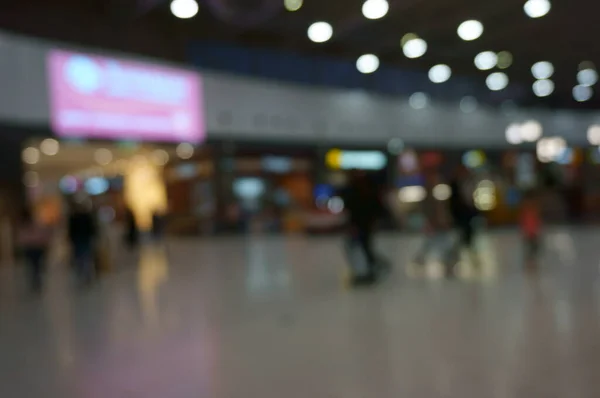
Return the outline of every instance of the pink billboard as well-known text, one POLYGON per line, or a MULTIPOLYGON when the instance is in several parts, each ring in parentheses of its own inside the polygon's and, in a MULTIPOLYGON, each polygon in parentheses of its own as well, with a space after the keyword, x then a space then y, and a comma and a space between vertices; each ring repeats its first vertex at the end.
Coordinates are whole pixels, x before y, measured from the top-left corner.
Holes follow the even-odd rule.
POLYGON ((52 128, 58 136, 66 138, 81 138, 119 140, 185 142, 197 143, 205 138, 204 108, 200 76, 192 72, 172 68, 70 52, 55 50, 49 53, 48 59, 49 85, 52 128))

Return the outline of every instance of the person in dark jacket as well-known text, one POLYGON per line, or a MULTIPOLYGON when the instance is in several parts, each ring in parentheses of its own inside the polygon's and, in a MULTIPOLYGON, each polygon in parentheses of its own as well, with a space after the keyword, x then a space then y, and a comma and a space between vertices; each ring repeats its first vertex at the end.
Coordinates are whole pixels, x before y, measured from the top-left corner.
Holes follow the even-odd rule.
POLYGON ((87 284, 91 283, 94 273, 94 245, 97 234, 97 229, 96 220, 90 204, 82 203, 75 203, 69 216, 68 221, 68 235, 72 250, 75 269, 77 276, 82 283, 87 284))
POLYGON ((474 245, 474 237, 475 233, 474 222, 479 213, 475 207, 472 197, 473 193, 469 186, 470 178, 470 171, 465 167, 461 165, 456 172, 450 184, 452 195, 449 202, 449 209, 454 222, 454 226, 458 231, 458 249, 462 248, 466 248, 474 265, 479 263, 478 257, 475 252, 474 245))
POLYGON ((354 277, 354 282, 358 284, 363 283, 371 283, 375 281, 377 276, 377 268, 378 260, 372 246, 373 234, 376 222, 383 213, 384 208, 380 199, 377 187, 368 177, 364 172, 356 171, 352 171, 349 184, 341 193, 341 197, 344 203, 344 207, 348 217, 348 221, 347 228, 352 242, 359 245, 363 252, 367 262, 367 274, 354 277))

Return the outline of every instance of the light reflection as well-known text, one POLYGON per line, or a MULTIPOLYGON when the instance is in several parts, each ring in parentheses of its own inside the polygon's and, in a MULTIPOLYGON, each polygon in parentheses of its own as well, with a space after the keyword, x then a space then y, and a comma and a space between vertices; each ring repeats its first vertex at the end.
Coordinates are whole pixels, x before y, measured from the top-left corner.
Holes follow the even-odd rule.
POLYGON ((144 320, 147 326, 152 327, 159 327, 160 313, 158 303, 158 294, 161 286, 168 280, 169 274, 169 267, 165 249, 161 247, 143 246, 140 251, 140 255, 138 271, 138 292, 144 320))

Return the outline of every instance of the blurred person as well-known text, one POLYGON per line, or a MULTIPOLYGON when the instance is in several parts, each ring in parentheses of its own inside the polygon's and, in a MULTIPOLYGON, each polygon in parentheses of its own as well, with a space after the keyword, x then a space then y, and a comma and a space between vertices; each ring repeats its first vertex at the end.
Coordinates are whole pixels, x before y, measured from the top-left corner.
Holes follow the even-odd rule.
POLYGON ((135 216, 131 208, 127 207, 125 210, 125 227, 124 240, 126 245, 129 249, 133 249, 137 248, 139 241, 139 230, 136 221, 135 216))
POLYGON ((542 225, 540 210, 540 205, 537 193, 533 191, 525 193, 520 214, 520 227, 525 250, 525 259, 528 266, 532 268, 536 266, 539 253, 540 240, 540 236, 542 225))
POLYGON ((91 284, 94 273, 94 255, 95 241, 98 233, 95 216, 92 210, 90 202, 85 202, 77 203, 72 204, 72 209, 68 219, 68 235, 72 250, 76 275, 82 284, 91 284))
POLYGON ((447 244, 450 240, 449 229, 450 223, 447 202, 436 199, 433 193, 434 188, 441 182, 437 174, 427 174, 425 182, 425 187, 427 194, 425 198, 421 203, 422 214, 425 220, 424 231, 425 239, 415 255, 413 262, 417 265, 421 266, 425 265, 426 257, 433 251, 439 251, 441 260, 445 263, 447 259, 447 250, 450 246, 447 244))
POLYGON ((374 283, 380 270, 380 266, 386 264, 382 260, 377 258, 373 248, 373 235, 376 222, 383 212, 383 205, 379 197, 377 186, 374 182, 370 181, 366 173, 359 171, 352 171, 348 186, 340 193, 348 219, 347 228, 349 247, 352 248, 356 246, 360 248, 365 259, 366 263, 366 273, 359 275, 353 274, 352 278, 353 284, 357 285, 374 283))
POLYGON ((474 204, 473 197, 473 190, 471 184, 471 173, 466 167, 461 165, 456 171, 450 183, 450 186, 452 194, 449 200, 449 208, 453 221, 453 225, 458 231, 458 238, 456 250, 457 254, 463 248, 467 250, 473 265, 477 266, 480 262, 474 246, 475 231, 474 222, 479 213, 474 204))
POLYGON ((51 233, 50 229, 38 221, 29 210, 25 210, 22 215, 18 229, 17 238, 17 242, 23 253, 29 269, 30 281, 30 287, 35 292, 41 292, 43 285, 43 274, 45 270, 45 259, 51 240, 51 233))

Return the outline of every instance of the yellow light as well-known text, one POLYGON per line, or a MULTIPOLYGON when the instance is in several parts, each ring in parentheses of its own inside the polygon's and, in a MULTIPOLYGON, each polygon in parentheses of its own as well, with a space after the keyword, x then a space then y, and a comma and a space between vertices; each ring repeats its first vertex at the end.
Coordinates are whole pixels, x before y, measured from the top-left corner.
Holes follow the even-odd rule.
POLYGON ((338 149, 331 149, 331 150, 327 152, 326 157, 325 156, 326 163, 329 168, 338 170, 342 167, 341 166, 342 151, 338 149))
POLYGON ((303 5, 303 0, 284 0, 284 5, 286 9, 287 10, 291 12, 298 11, 303 5))
POLYGON ((497 64, 498 68, 502 69, 506 69, 510 67, 512 65, 513 61, 513 57, 511 53, 507 51, 502 51, 497 54, 498 59, 497 64))

